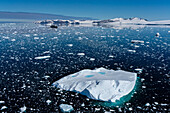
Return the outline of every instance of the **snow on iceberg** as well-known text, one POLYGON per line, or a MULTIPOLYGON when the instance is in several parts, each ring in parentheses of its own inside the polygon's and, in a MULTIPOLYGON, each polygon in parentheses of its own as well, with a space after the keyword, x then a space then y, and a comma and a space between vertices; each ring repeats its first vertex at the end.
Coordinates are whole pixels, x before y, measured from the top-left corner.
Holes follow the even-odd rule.
POLYGON ((70 111, 74 110, 72 106, 67 104, 63 104, 59 105, 59 106, 62 112, 72 112, 70 111))
POLYGON ((104 68, 99 68, 94 70, 86 69, 85 69, 76 73, 72 74, 62 78, 52 84, 58 88, 64 89, 64 90, 77 92, 83 95, 85 95, 89 98, 96 100, 105 101, 114 102, 124 96, 128 94, 134 89, 136 82, 137 78, 137 74, 135 73, 125 71, 121 70, 116 70, 118 71, 113 70, 109 70, 104 68))

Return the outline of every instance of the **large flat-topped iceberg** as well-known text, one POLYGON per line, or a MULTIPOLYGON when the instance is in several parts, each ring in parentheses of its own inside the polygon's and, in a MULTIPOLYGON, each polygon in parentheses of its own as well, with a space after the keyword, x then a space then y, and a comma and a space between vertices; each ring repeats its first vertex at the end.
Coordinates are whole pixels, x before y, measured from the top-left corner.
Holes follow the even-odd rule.
POLYGON ((125 71, 121 70, 116 70, 118 71, 113 70, 109 70, 104 68, 100 68, 93 70, 85 69, 76 73, 72 74, 62 78, 52 84, 58 88, 64 89, 64 90, 77 92, 83 95, 85 95, 89 98, 97 100, 114 102, 124 96, 130 93, 133 89, 135 85, 137 78, 137 74, 135 73, 125 71))

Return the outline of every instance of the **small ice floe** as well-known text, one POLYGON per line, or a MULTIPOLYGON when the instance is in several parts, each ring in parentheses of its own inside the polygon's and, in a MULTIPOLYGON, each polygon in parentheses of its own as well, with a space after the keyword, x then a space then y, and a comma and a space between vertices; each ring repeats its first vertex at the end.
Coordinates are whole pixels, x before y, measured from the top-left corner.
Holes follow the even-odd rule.
POLYGON ((34 37, 35 40, 39 39, 39 37, 34 37))
POLYGON ((168 106, 168 104, 164 103, 159 104, 162 106, 168 106))
POLYGON ((143 89, 147 88, 145 87, 147 86, 142 86, 143 89))
POLYGON ((7 109, 7 107, 6 106, 2 106, 1 109, 2 110, 7 109))
POLYGON ((51 51, 47 51, 43 52, 43 54, 51 53, 49 52, 51 51))
POLYGON ((96 59, 94 58, 90 58, 91 61, 94 61, 96 59))
POLYGON ((134 52, 135 54, 136 50, 127 50, 130 52, 134 52))
POLYGON ((46 59, 51 57, 49 56, 38 56, 40 57, 35 57, 36 60, 42 59, 46 59))
POLYGON ((84 103, 80 105, 84 107, 86 105, 84 103))
POLYGON ((170 33, 170 31, 167 32, 170 33))
POLYGON ((0 101, 0 105, 1 104, 5 103, 5 101, 0 101))
POLYGON ((109 58, 114 58, 114 56, 113 55, 109 55, 109 58))
POLYGON ((95 108, 95 111, 100 111, 101 108, 95 108))
POLYGON ((137 107, 138 109, 142 109, 142 107, 138 106, 137 107))
POLYGON ((45 79, 49 78, 51 76, 44 76, 45 79))
POLYGON ((153 107, 153 109, 158 109, 155 107, 153 107))
POLYGON ((154 102, 155 105, 158 105, 158 102, 154 102))
POLYGON ((68 53, 68 55, 73 55, 73 53, 68 53))
POLYGON ((46 102, 48 106, 51 102, 51 100, 48 100, 46 102))
POLYGON ((148 103, 146 103, 145 106, 150 106, 150 104, 148 103))
POLYGON ((133 47, 138 48, 141 46, 136 45, 133 47))
POLYGON ((12 42, 13 40, 13 42, 17 40, 15 39, 11 39, 12 42))
POLYGON ((38 34, 33 34, 33 36, 38 36, 38 34))
POLYGON ((58 39, 58 37, 54 37, 51 39, 58 39))
POLYGON ((23 36, 27 37, 30 37, 30 34, 26 34, 23 36))
POLYGON ((63 104, 59 105, 59 106, 62 112, 70 112, 74 110, 74 108, 70 105, 66 104, 63 104))
POLYGON ((83 38, 82 37, 78 37, 78 40, 82 40, 83 38))
POLYGON ((142 69, 138 68, 136 69, 135 70, 135 71, 142 72, 142 69))
POLYGON ((26 86, 24 83, 23 86, 20 88, 25 88, 26 86))
POLYGON ((131 43, 144 43, 144 41, 138 40, 131 40, 131 43))
POLYGON ((25 105, 24 106, 20 108, 20 112, 21 111, 20 113, 21 113, 25 112, 27 108, 25 105))
POLYGON ((129 111, 132 111, 133 110, 131 106, 129 109, 129 111))
POLYGON ((156 33, 156 35, 154 36, 159 37, 160 35, 160 33, 156 33))
POLYGON ((76 55, 83 56, 86 54, 84 53, 79 53, 76 55))
POLYGON ((72 44, 67 44, 67 46, 72 47, 74 45, 72 44))
POLYGON ((141 82, 142 82, 146 79, 143 78, 141 78, 141 82))
POLYGON ((10 39, 9 38, 8 36, 2 36, 2 38, 6 39, 10 39))

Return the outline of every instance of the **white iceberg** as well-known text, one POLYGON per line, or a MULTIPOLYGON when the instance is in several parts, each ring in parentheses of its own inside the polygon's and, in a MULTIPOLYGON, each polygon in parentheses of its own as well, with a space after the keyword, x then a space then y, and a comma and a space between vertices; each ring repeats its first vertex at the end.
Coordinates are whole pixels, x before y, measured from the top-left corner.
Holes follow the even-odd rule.
POLYGON ((58 88, 64 89, 64 90, 77 92, 83 95, 85 95, 89 98, 96 100, 114 102, 124 96, 128 94, 134 89, 136 82, 137 78, 137 74, 135 73, 125 71, 121 70, 116 70, 118 71, 113 70, 109 70, 104 68, 99 68, 94 70, 86 69, 85 69, 81 71, 67 76, 62 78, 52 84, 58 88))
POLYGON ((70 111, 74 110, 72 106, 67 104, 63 104, 59 105, 59 106, 62 112, 72 112, 70 111))

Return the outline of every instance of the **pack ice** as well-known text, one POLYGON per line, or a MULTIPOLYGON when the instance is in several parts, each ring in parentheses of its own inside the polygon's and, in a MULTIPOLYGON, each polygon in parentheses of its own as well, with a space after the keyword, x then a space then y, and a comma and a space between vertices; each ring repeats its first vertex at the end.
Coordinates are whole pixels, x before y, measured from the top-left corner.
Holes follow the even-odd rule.
POLYGON ((137 78, 137 74, 135 73, 125 71, 121 70, 110 70, 103 68, 99 68, 94 70, 86 69, 85 69, 76 73, 72 74, 62 78, 59 80, 53 83, 53 85, 64 90, 77 92, 83 95, 85 95, 89 98, 97 100, 104 101, 114 102, 124 96, 130 93, 133 89, 135 85, 137 78))

